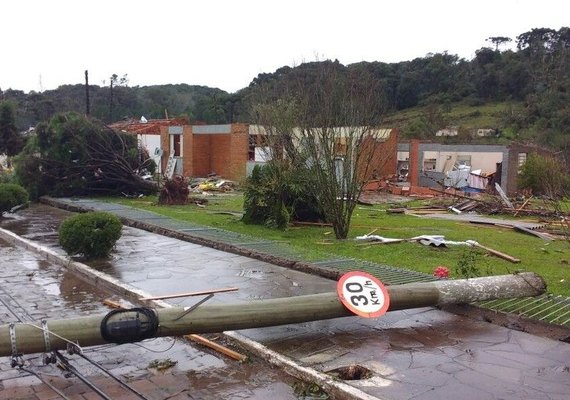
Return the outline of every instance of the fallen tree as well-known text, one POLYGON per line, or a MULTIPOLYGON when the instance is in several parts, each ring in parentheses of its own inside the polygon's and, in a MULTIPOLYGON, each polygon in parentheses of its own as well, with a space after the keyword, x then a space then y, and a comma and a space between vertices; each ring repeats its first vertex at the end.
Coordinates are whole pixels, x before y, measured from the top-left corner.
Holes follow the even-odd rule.
POLYGON ((15 161, 16 173, 19 179, 29 192, 32 197, 36 198, 42 195, 65 196, 99 194, 140 193, 147 194, 155 192, 157 188, 153 182, 144 180, 140 175, 144 169, 153 172, 156 166, 145 151, 139 147, 135 136, 113 131, 99 121, 74 113, 55 115, 48 123, 40 123, 36 128, 35 134, 15 161))

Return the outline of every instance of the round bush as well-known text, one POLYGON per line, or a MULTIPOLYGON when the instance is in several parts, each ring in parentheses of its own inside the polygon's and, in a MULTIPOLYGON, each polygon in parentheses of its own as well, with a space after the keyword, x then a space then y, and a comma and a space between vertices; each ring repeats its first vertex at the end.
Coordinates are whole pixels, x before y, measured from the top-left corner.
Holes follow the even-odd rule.
POLYGON ((92 213, 79 214, 65 219, 60 226, 59 231, 59 243, 66 252, 70 255, 82 255, 87 259, 98 258, 108 256, 117 241, 121 235, 122 224, 118 217, 108 213, 100 212, 90 212, 92 213))
POLYGON ((16 184, 4 183, 0 183, 0 213, 7 211, 18 205, 23 204, 28 202, 28 194, 26 190, 22 187, 16 184))

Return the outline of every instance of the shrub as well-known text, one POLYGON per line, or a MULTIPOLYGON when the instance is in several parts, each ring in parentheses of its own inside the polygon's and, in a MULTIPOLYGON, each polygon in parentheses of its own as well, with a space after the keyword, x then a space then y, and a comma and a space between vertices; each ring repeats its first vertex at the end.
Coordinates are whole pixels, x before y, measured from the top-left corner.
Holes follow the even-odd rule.
POLYGON ((8 183, 0 183, 0 213, 7 211, 16 206, 22 204, 27 203, 28 199, 28 194, 26 190, 22 187, 16 184, 8 183))
POLYGON ((246 180, 244 196, 244 215, 242 220, 247 224, 263 224, 269 227, 282 229, 286 228, 290 220, 315 221, 321 221, 325 220, 324 214, 308 187, 311 183, 303 170, 285 171, 278 171, 275 166, 268 164, 264 166, 255 166, 250 177, 246 180))
POLYGON ((117 241, 121 235, 122 224, 118 217, 108 213, 100 212, 90 212, 92 213, 79 214, 68 218, 63 221, 59 229, 59 243, 66 252, 70 255, 82 255, 87 259, 98 258, 108 256, 117 241))
POLYGON ((559 198, 564 196, 567 192, 570 185, 570 180, 568 175, 565 171, 564 164, 555 158, 545 157, 535 154, 531 154, 523 165, 519 177, 519 187, 522 189, 530 189, 534 195, 545 195, 552 198, 559 198))

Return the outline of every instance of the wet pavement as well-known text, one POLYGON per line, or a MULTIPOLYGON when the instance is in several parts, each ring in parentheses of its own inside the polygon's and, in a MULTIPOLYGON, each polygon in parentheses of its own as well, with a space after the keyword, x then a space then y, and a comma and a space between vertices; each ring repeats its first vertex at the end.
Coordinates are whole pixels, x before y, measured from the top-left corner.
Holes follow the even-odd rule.
MULTIPOLYGON (((84 349, 84 355, 127 383, 149 399, 298 399, 293 390, 294 379, 280 371, 270 368, 262 361, 254 357, 248 362, 240 363, 204 348, 197 348, 180 339, 158 338, 138 344, 100 346, 84 349), (166 362, 168 359, 176 365, 162 372, 149 366, 154 362, 166 362)), ((39 255, 11 245, 0 239, 0 314, 2 323, 82 316, 91 313, 102 313, 110 311, 102 302, 106 299, 129 304, 120 298, 86 283, 60 267, 44 260, 39 255)), ((52 399, 61 398, 58 394, 37 378, 26 372, 10 367, 10 357, 0 357, 0 399, 52 399)), ((62 370, 52 364, 44 366, 41 354, 23 356, 24 368, 34 371, 71 399, 92 399, 99 398, 92 389, 74 377, 65 377, 62 370)), ((103 392, 113 399, 133 399, 138 398, 87 361, 76 355, 70 355, 69 359, 75 367, 103 392)), ((31 232, 33 236, 40 236, 41 230, 31 232)))
MULTIPOLYGON (((374 321, 354 317, 269 328, 245 330, 238 332, 303 365, 328 374, 350 366, 359 365, 369 371, 357 380, 344 380, 347 384, 375 397, 389 399, 565 399, 570 397, 570 345, 459 316, 431 308, 392 312, 374 321)), ((300 295, 334 290, 335 284, 329 280, 244 257, 126 227, 111 260, 91 266, 140 289, 158 295, 235 286, 239 288, 238 292, 216 295, 212 301, 229 302, 300 295)), ((0 226, 55 249, 57 221, 69 213, 40 205, 36 205, 20 213, 17 221, 3 221, 0 226)), ((197 300, 172 300, 172 304, 190 305, 197 300)), ((203 375, 211 376, 211 372, 205 371, 203 375)))

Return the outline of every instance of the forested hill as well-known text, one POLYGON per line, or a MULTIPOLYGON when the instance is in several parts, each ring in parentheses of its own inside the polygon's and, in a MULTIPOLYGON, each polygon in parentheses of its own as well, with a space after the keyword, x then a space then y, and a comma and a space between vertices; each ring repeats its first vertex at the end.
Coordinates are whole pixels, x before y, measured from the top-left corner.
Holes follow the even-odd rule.
MULTIPOLYGON (((220 96, 224 97, 229 94, 221 90, 202 86, 194 86, 185 84, 148 86, 144 87, 130 87, 124 84, 117 84, 113 88, 94 85, 89 85, 90 115, 107 122, 113 122, 127 117, 139 118, 144 115, 147 119, 154 118, 165 118, 167 114, 171 116, 187 115, 193 117, 196 111, 200 112, 199 104, 203 104, 212 99, 216 99, 220 96)), ((18 128, 22 130, 34 126, 39 122, 50 118, 54 113, 66 111, 86 112, 86 90, 85 85, 63 85, 56 89, 42 92, 31 92, 27 94, 18 90, 12 90, 0 91, 0 99, 13 101, 16 105, 16 120, 18 128)))
MULTIPOLYGON (((269 87, 274 95, 290 92, 294 83, 302 82, 309 86, 322 66, 333 67, 339 80, 354 73, 373 78, 373 87, 382 92, 382 103, 377 106, 385 111, 389 122, 400 123, 405 135, 412 137, 427 137, 447 125, 457 125, 453 111, 458 107, 480 107, 491 104, 500 105, 494 108, 487 107, 493 115, 482 127, 497 128, 516 138, 532 140, 559 148, 570 148, 570 28, 564 27, 559 29, 539 28, 521 34, 514 39, 516 50, 504 50, 512 39, 503 37, 488 38, 488 46, 477 50, 472 61, 447 53, 429 54, 424 57, 399 63, 365 62, 345 66, 335 61, 305 63, 295 67, 283 67, 272 73, 259 74, 248 87, 232 94, 208 87, 184 85, 166 85, 143 87, 114 86, 112 93, 110 87, 90 86, 91 114, 107 122, 129 117, 163 118, 167 112, 169 116, 188 115, 191 119, 211 123, 223 123, 249 120, 248 105, 258 92, 269 87)), ((67 85, 51 91, 26 93, 12 90, 0 91, 0 99, 8 99, 16 102, 18 127, 24 130, 56 112, 70 110, 85 112, 85 87, 81 85, 67 85)))

